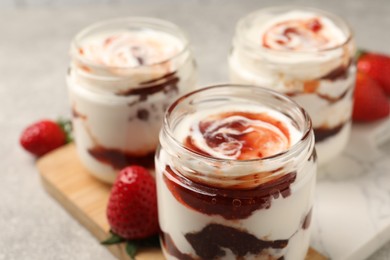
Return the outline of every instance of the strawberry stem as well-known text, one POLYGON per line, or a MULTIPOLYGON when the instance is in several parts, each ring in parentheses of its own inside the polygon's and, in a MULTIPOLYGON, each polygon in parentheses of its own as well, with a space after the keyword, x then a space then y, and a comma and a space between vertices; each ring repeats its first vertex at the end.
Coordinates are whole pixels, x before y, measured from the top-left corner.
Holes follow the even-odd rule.
POLYGON ((146 247, 160 247, 160 244, 159 235, 156 235, 142 239, 128 240, 116 234, 110 230, 110 232, 111 236, 107 239, 101 242, 101 244, 106 245, 111 245, 120 243, 124 242, 126 243, 125 247, 127 254, 132 258, 130 259, 135 259, 135 255, 136 255, 139 248, 146 247))
POLYGON ((64 118, 60 118, 57 120, 57 124, 61 127, 64 132, 66 136, 66 143, 69 143, 73 141, 72 132, 73 127, 72 126, 72 122, 69 120, 64 118))
POLYGON ((125 239, 114 233, 110 231, 111 235, 112 236, 107 239, 101 242, 101 244, 106 245, 111 245, 124 242, 125 240, 125 239))
POLYGON ((356 54, 355 52, 355 57, 354 57, 356 61, 358 61, 360 57, 361 57, 367 53, 367 51, 363 49, 357 49, 356 54))

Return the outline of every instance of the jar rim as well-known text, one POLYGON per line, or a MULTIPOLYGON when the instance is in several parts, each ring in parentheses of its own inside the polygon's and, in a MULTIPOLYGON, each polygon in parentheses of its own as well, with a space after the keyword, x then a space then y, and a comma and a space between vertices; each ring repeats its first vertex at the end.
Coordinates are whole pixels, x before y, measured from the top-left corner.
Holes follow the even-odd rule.
POLYGON ((311 7, 288 5, 284 5, 280 6, 275 6, 259 9, 248 14, 243 17, 237 22, 235 31, 235 35, 234 39, 238 43, 257 51, 261 52, 265 52, 279 54, 311 54, 331 52, 349 44, 353 39, 354 34, 352 28, 349 23, 340 17, 332 13, 319 9, 311 7), (310 11, 321 15, 328 18, 332 21, 344 28, 343 32, 346 34, 345 40, 338 44, 334 46, 329 47, 317 50, 297 50, 292 51, 290 50, 276 50, 267 48, 262 45, 247 38, 242 35, 243 28, 245 25, 247 23, 255 17, 259 15, 274 12, 283 12, 294 11, 292 10, 306 11, 310 11))
POLYGON ((163 133, 178 150, 202 161, 209 161, 217 163, 225 163, 241 165, 252 164, 255 162, 261 162, 265 164, 268 164, 288 158, 292 158, 298 151, 302 151, 305 147, 305 145, 311 138, 314 145, 314 134, 312 128, 312 122, 307 112, 292 99, 282 94, 271 89, 253 85, 235 84, 220 84, 218 85, 211 85, 191 92, 182 96, 169 106, 165 113, 163 126, 160 135, 163 133), (253 91, 267 94, 272 96, 297 108, 298 112, 304 121, 304 125, 300 139, 286 150, 268 157, 258 158, 243 160, 219 158, 203 155, 192 150, 184 146, 182 142, 175 138, 170 120, 170 117, 173 111, 186 99, 203 92, 219 89, 225 89, 223 88, 229 89, 233 88, 242 89, 246 89, 246 91, 253 91))
POLYGON ((98 68, 105 68, 123 70, 139 69, 145 67, 151 67, 161 65, 179 57, 189 49, 189 42, 188 37, 184 31, 180 27, 173 23, 165 20, 154 18, 148 17, 136 16, 134 17, 125 17, 110 19, 94 23, 86 27, 77 33, 73 39, 71 43, 70 52, 70 56, 75 59, 86 65, 98 68), (114 25, 116 24, 118 25, 118 29, 122 28, 126 28, 126 25, 130 25, 135 27, 144 28, 153 28, 158 26, 163 31, 179 39, 182 43, 182 48, 176 53, 160 61, 152 63, 146 64, 140 64, 136 66, 109 66, 104 64, 100 64, 95 62, 94 61, 80 56, 78 50, 81 46, 79 41, 90 32, 109 25, 114 25))

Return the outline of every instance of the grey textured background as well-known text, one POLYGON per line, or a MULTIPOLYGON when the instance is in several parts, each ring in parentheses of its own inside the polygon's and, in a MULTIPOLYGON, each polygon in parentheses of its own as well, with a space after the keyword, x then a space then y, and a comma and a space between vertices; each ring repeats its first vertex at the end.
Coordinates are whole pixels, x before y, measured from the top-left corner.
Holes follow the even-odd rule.
MULTIPOLYGON (((365 48, 390 53, 390 1, 385 0, 347 1, 316 0, 310 1, 287 0, 281 1, 252 1, 214 0, 210 1, 180 0, 159 1, 147 0, 126 1, 122 0, 82 0, 0 0, 0 123, 2 135, 0 145, 0 259, 113 259, 112 255, 102 246, 43 190, 33 158, 22 150, 18 144, 19 134, 27 124, 42 118, 55 118, 69 115, 64 76, 67 68, 68 60, 68 47, 72 38, 79 30, 93 22, 109 18, 127 16, 152 16, 169 20, 178 24, 188 33, 199 65, 199 81, 202 85, 227 81, 227 66, 226 61, 235 24, 238 18, 253 10, 276 4, 292 4, 307 5, 327 10, 343 17, 351 24, 354 29, 358 45, 365 48)), ((390 242, 369 259, 374 260, 390 260, 390 242)))

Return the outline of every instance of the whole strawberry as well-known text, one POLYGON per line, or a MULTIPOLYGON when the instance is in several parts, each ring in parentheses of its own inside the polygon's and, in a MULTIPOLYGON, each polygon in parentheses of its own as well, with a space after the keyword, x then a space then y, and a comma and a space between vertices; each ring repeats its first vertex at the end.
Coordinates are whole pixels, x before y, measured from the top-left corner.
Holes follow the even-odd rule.
POLYGON ((157 201, 155 180, 146 169, 140 166, 130 166, 123 169, 118 175, 114 184, 113 185, 109 199, 107 210, 107 218, 112 232, 125 239, 132 240, 145 238, 157 234, 159 231, 157 207, 157 201))
POLYGON ((63 145, 67 142, 67 136, 64 130, 60 125, 53 121, 49 120, 41 120, 41 121, 34 123, 26 128, 22 133, 20 139, 20 143, 24 149, 36 156, 41 156, 63 145))
POLYGON ((386 96, 382 88, 378 84, 378 83, 365 74, 360 72, 358 72, 356 80, 356 86, 354 96, 353 119, 355 121, 372 121, 383 118, 389 115, 390 111, 390 106, 389 101, 386 96))
POLYGON ((390 57, 386 55, 377 53, 367 52, 361 51, 363 52, 359 53, 357 64, 358 71, 362 72, 366 74, 374 80, 378 82, 382 88, 383 88, 387 95, 390 95, 390 57))

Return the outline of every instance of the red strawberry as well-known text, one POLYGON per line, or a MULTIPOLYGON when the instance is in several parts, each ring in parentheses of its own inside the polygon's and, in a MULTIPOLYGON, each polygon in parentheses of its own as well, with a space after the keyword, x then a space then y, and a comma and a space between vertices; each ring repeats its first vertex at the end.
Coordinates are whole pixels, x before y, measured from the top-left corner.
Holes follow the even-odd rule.
POLYGON ((379 119, 388 116, 390 112, 390 106, 389 101, 386 96, 382 88, 378 84, 378 83, 363 73, 358 72, 356 80, 356 85, 354 97, 353 120, 358 121, 371 121, 379 119))
POLYGON ((29 126, 25 129, 21 135, 20 139, 20 143, 24 149, 37 156, 41 156, 65 144, 67 140, 66 134, 62 128, 57 123, 50 120, 42 120, 29 126))
POLYGON ((130 166, 123 169, 118 175, 111 191, 107 209, 107 218, 112 232, 126 239, 139 239, 148 237, 158 233, 159 231, 157 208, 157 201, 155 181, 154 179, 146 169, 140 166, 130 166))
POLYGON ((368 52, 362 52, 358 58, 357 66, 359 71, 365 73, 373 79, 378 82, 385 91, 387 95, 390 95, 390 57, 383 54, 374 53, 368 52))

